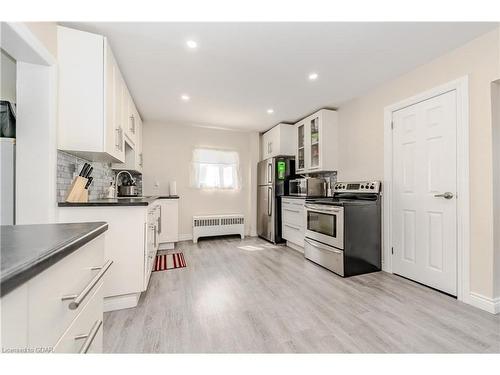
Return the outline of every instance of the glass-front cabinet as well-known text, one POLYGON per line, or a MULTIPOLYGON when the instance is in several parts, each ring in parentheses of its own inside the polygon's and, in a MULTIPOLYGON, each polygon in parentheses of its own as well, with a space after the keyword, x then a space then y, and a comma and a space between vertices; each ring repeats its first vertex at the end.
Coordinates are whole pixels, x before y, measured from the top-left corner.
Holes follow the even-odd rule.
POLYGON ((322 109, 295 124, 297 137, 296 142, 297 147, 296 152, 296 170, 298 174, 314 173, 326 171, 338 171, 338 127, 337 112, 333 110, 322 109))
POLYGON ((297 159, 296 168, 297 172, 303 172, 305 168, 305 123, 300 123, 302 124, 298 124, 297 129, 297 159))
POLYGON ((319 121, 319 117, 315 116, 309 120, 310 128, 310 168, 312 169, 319 168, 320 150, 320 146, 319 139, 320 141, 319 121))

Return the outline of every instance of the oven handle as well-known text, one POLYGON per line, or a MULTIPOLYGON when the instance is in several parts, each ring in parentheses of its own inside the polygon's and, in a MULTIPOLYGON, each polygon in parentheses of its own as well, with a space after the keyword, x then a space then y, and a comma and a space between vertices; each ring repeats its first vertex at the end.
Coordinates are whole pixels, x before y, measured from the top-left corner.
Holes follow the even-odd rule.
POLYGON ((330 212, 340 212, 342 211, 342 207, 337 208, 333 208, 327 207, 324 205, 319 205, 309 204, 305 204, 305 208, 308 209, 321 211, 330 212))
POLYGON ((322 246, 318 244, 311 242, 310 241, 307 237, 303 240, 310 245, 316 248, 323 250, 328 251, 339 254, 340 254, 344 253, 340 250, 333 248, 322 246))

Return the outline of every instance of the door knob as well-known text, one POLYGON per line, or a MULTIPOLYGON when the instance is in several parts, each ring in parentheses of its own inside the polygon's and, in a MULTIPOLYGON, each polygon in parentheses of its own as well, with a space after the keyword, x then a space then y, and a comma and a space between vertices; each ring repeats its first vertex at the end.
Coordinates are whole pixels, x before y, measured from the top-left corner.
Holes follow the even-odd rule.
POLYGON ((434 197, 441 197, 447 199, 452 199, 454 195, 453 193, 449 192, 444 192, 446 193, 434 195, 434 197))

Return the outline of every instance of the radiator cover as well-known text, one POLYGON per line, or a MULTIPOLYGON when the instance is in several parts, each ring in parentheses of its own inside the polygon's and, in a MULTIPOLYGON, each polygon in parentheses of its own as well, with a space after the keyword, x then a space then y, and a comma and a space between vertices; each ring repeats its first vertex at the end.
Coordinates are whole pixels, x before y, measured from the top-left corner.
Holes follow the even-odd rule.
POLYGON ((193 216, 192 227, 193 225, 193 242, 197 244, 199 237, 207 237, 224 235, 237 234, 243 239, 244 237, 244 216, 240 214, 231 214, 229 215, 215 215, 193 216))

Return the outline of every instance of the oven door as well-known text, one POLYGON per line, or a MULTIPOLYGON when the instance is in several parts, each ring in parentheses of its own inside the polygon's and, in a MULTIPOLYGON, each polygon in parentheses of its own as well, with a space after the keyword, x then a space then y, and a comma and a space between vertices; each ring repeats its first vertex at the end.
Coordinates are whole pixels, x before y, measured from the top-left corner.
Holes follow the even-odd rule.
POLYGON ((306 237, 343 250, 344 248, 343 236, 344 232, 344 208, 335 206, 316 204, 305 204, 306 226, 306 237))

